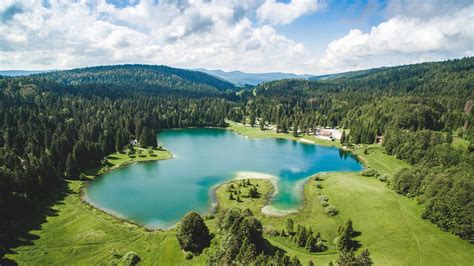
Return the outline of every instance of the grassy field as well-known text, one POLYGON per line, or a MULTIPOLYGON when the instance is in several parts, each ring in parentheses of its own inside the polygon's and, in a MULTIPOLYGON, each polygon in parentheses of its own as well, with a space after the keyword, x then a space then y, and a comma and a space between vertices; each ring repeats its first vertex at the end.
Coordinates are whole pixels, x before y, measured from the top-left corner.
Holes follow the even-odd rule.
POLYGON ((107 157, 108 166, 104 166, 97 168, 93 168, 89 169, 84 173, 91 179, 98 175, 105 173, 110 170, 115 168, 122 167, 131 163, 140 162, 159 160, 171 159, 173 157, 169 151, 162 149, 147 149, 139 147, 135 147, 135 153, 130 156, 127 154, 129 150, 125 150, 122 152, 118 152, 111 154, 107 157))
POLYGON ((135 251, 141 258, 144 265, 154 264, 161 265, 174 265, 186 263, 192 264, 191 261, 186 261, 180 249, 173 230, 162 232, 150 232, 140 227, 117 219, 83 203, 80 199, 79 191, 84 182, 78 181, 69 181, 70 194, 63 200, 52 208, 57 211, 57 216, 47 217, 47 222, 42 225, 40 230, 35 230, 30 233, 38 237, 31 246, 23 246, 16 249, 16 254, 11 254, 7 256, 20 264, 37 265, 66 265, 70 264, 81 265, 90 265, 107 264, 120 258, 114 258, 114 250, 118 254, 123 256, 126 252, 135 251))
MULTIPOLYGON (((304 191, 305 202, 301 212, 287 216, 293 218, 296 224, 311 226, 316 233, 320 231, 330 249, 323 253, 310 254, 303 249, 298 248, 285 237, 274 237, 266 236, 270 243, 283 249, 291 256, 297 255, 305 266, 310 259, 317 265, 326 265, 330 260, 335 261, 337 255, 334 249, 333 240, 336 236, 337 227, 350 218, 354 221, 354 228, 362 234, 355 238, 364 248, 368 248, 376 265, 471 265, 474 260, 474 246, 449 233, 440 230, 432 224, 420 218, 422 207, 413 200, 396 194, 382 182, 372 177, 363 177, 358 173, 329 173, 321 175, 324 181, 316 181, 313 177, 306 185, 304 191), (328 195, 330 204, 338 208, 339 214, 332 217, 326 215, 317 198, 321 194, 328 195), (323 188, 317 188, 318 182, 323 188)), ((174 230, 162 231, 148 231, 136 225, 117 219, 82 202, 79 193, 84 181, 68 181, 69 192, 65 198, 50 208, 53 210, 41 227, 30 232, 34 237, 31 243, 16 248, 7 257, 21 264, 32 265, 58 265, 73 264, 78 265, 109 264, 113 261, 118 262, 126 252, 134 251, 140 256, 142 265, 206 265, 205 256, 201 255, 190 260, 186 260, 183 252, 179 249, 174 230)), ((265 228, 284 229, 287 217, 265 217, 258 211, 266 204, 273 188, 269 180, 251 180, 252 184, 258 184, 258 190, 262 195, 256 199, 246 198, 248 188, 241 188, 241 202, 230 200, 227 190, 228 182, 216 190, 220 210, 233 206, 251 209, 262 222, 265 228)), ((382 174, 392 175, 398 170, 409 165, 383 153, 382 148, 377 145, 369 145, 367 154, 363 154, 364 146, 356 147, 355 152, 361 156, 367 166, 375 169, 382 174)), ((109 157, 110 168, 141 160, 166 159, 172 157, 168 151, 155 151, 156 156, 150 156, 144 151, 145 157, 130 158, 125 154, 115 154, 109 157)), ((236 125, 231 125, 232 130, 251 137, 278 137, 296 139, 288 134, 280 134, 236 125)), ((313 137, 304 137, 325 145, 339 145, 338 142, 320 140, 313 137)), ((211 231, 215 230, 215 219, 206 221, 211 231)), ((108 170, 103 168, 99 172, 108 170)))
MULTIPOLYGON (((312 177, 305 187, 304 193, 306 201, 301 212, 287 216, 292 218, 296 224, 311 226, 315 232, 320 232, 330 249, 322 253, 309 253, 302 248, 298 248, 286 237, 277 236, 273 237, 266 236, 272 244, 285 250, 290 256, 297 255, 304 265, 311 260, 318 265, 326 265, 331 259, 334 263, 337 257, 333 242, 335 237, 337 228, 350 218, 353 220, 355 230, 361 232, 360 236, 354 238, 362 245, 360 249, 368 248, 376 265, 445 265, 449 264, 458 265, 471 265, 474 257, 474 247, 470 244, 447 232, 443 232, 427 221, 420 219, 422 208, 413 201, 397 194, 384 185, 386 184, 374 178, 362 176, 358 173, 329 173, 320 175, 322 182, 312 177), (339 209, 339 214, 332 217, 327 215, 317 199, 318 195, 328 195, 329 203, 339 209), (321 189, 317 188, 317 183, 322 185, 321 189)), ((251 180, 252 184, 258 184, 262 197, 255 199, 244 198, 241 203, 234 200, 229 200, 227 189, 230 183, 225 184, 216 191, 222 209, 234 206, 242 208, 250 208, 262 222, 266 229, 271 228, 280 231, 286 228, 285 222, 287 218, 271 217, 265 217, 258 211, 268 202, 263 195, 271 193, 271 182, 264 180, 251 180)), ((241 188, 243 196, 247 188, 241 188)), ((233 182, 237 188, 238 180, 233 182)))
POLYGON ((257 127, 250 127, 237 123, 228 121, 229 125, 228 129, 240 134, 253 138, 281 138, 286 139, 303 141, 305 140, 313 143, 326 146, 330 146, 341 147, 340 141, 333 141, 320 139, 314 136, 305 135, 296 137, 289 133, 276 133, 275 131, 267 130, 261 130, 257 127))

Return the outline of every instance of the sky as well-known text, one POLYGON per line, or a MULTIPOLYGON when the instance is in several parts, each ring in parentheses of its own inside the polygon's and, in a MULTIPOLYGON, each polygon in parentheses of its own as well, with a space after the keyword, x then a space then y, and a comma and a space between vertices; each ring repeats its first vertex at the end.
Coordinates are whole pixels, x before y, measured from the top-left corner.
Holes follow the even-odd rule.
POLYGON ((70 0, 0 0, 0 70, 29 70, 66 69, 89 66, 136 63, 168 65, 173 67, 219 69, 227 71, 237 70, 254 73, 263 72, 286 72, 302 74, 325 74, 430 61, 437 61, 474 55, 474 1, 424 0, 349 1, 345 0, 134 0, 70 0))

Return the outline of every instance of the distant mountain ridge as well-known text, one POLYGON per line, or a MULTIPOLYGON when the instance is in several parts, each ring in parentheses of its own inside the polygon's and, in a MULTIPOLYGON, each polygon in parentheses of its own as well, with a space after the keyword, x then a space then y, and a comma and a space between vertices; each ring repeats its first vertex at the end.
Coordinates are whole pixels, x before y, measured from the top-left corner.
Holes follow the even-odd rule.
MULTIPOLYGON (((300 75, 291 73, 277 72, 249 73, 238 71, 209 70, 204 68, 190 69, 175 68, 163 65, 124 64, 124 65, 97 66, 67 70, 10 70, 0 71, 0 75, 7 76, 47 75, 45 76, 58 78, 68 76, 68 78, 61 78, 63 82, 67 83, 72 82, 78 82, 81 75, 80 82, 88 81, 83 76, 85 75, 90 76, 90 82, 94 81, 99 82, 98 77, 106 72, 98 73, 106 70, 117 71, 126 68, 144 71, 149 71, 166 75, 173 75, 192 82, 204 84, 214 87, 219 90, 233 89, 237 86, 243 86, 248 85, 255 86, 259 84, 272 81, 289 79, 312 80, 323 80, 354 77, 358 77, 384 68, 371 69, 338 73, 333 74, 317 75, 304 74, 300 75)), ((119 79, 123 82, 128 82, 121 78, 119 79)), ((143 80, 148 83, 151 80, 143 80)))
POLYGON ((0 70, 0 75, 3 76, 25 76, 35 74, 37 74, 49 72, 55 71, 57 70, 0 70))
POLYGON ((197 71, 203 72, 215 76, 233 83, 234 84, 239 86, 248 85, 257 85, 261 83, 270 81, 286 79, 305 79, 316 78, 319 76, 307 75, 309 74, 300 75, 289 73, 278 72, 258 73, 247 73, 239 71, 232 71, 228 72, 221 70, 211 70, 201 68, 197 69, 197 71))

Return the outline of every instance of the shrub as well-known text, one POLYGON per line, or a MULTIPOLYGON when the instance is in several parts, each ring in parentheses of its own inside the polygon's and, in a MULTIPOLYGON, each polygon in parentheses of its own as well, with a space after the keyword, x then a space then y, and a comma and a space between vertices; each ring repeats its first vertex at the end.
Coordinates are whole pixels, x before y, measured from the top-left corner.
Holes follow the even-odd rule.
POLYGON ((326 214, 330 216, 334 216, 337 215, 338 211, 339 210, 335 209, 337 208, 331 205, 330 205, 326 207, 325 210, 326 214))
POLYGON ((140 258, 135 252, 131 251, 129 252, 128 252, 124 255, 123 260, 124 264, 130 266, 136 265, 140 260, 140 258))
POLYGON ((113 257, 116 258, 120 258, 121 256, 116 248, 113 248, 111 251, 113 257))
POLYGON ((388 176, 386 175, 381 175, 380 177, 379 175, 379 180, 383 182, 386 182, 388 180, 388 176))
POLYGON ((280 232, 272 227, 268 228, 265 228, 264 232, 266 232, 264 233, 270 236, 279 236, 280 234, 280 232))
POLYGON ((186 252, 185 253, 185 259, 187 260, 191 260, 193 257, 193 253, 188 251, 186 252))
POLYGON ((318 196, 318 198, 320 202, 321 206, 325 207, 329 205, 328 200, 330 199, 325 195, 322 195, 318 196))
POLYGON ((379 176, 378 172, 376 170, 372 169, 368 169, 364 170, 361 174, 363 176, 371 177, 375 176, 375 177, 379 176))

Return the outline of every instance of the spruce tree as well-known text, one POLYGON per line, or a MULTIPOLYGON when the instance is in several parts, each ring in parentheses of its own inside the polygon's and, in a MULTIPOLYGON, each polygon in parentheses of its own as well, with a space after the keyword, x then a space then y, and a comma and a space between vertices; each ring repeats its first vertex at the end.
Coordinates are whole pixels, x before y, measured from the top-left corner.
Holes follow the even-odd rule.
POLYGON ((346 133, 344 129, 343 131, 340 139, 340 143, 343 145, 347 144, 346 143, 346 133))
POLYGON ((368 249, 365 249, 358 257, 358 264, 362 266, 368 266, 373 265, 373 262, 371 258, 370 259, 370 254, 368 249))
POLYGON ((288 234, 290 234, 291 235, 294 231, 294 223, 293 219, 289 218, 288 218, 286 222, 286 227, 288 234))
POLYGON ((80 171, 75 160, 73 158, 70 152, 67 157, 66 166, 66 174, 69 178, 74 179, 80 178, 79 177, 80 171))

